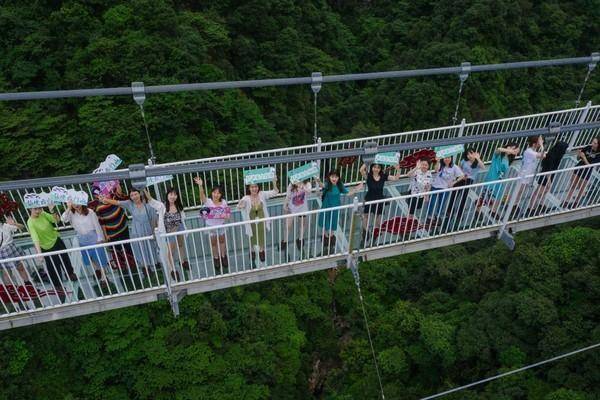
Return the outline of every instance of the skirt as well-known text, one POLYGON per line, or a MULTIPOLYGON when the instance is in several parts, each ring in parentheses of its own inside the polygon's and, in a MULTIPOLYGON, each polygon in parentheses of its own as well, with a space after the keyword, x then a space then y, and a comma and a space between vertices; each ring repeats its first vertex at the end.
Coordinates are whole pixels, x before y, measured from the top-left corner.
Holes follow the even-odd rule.
MULTIPOLYGON (((90 266, 91 262, 93 262, 100 267, 104 266, 108 264, 107 249, 105 248, 99 248, 86 250, 81 251, 83 264, 86 266, 90 266)), ((83 235, 77 235, 80 247, 95 245, 98 244, 97 235, 95 231, 92 231, 88 233, 83 235)))
POLYGON ((21 248, 17 247, 14 243, 11 243, 1 248, 0 247, 0 266, 10 268, 16 268, 18 262, 7 262, 5 263, 1 261, 3 259, 13 258, 18 257, 25 256, 25 254, 21 248))

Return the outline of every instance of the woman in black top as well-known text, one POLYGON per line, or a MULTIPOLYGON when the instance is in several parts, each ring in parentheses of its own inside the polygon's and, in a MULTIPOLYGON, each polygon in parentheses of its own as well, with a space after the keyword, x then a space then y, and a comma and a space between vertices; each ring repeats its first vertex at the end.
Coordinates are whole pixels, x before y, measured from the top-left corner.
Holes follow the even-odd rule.
MULTIPOLYGON (((590 168, 579 169, 575 170, 572 176, 570 184, 570 189, 562 205, 563 208, 570 208, 577 205, 584 192, 584 189, 591 175, 594 168, 590 167, 590 168), (575 191, 579 191, 576 197, 574 203, 568 203, 575 191)), ((591 144, 578 151, 578 157, 580 160, 577 165, 577 167, 600 163, 599 141, 599 137, 595 137, 591 144)))
MULTIPOLYGON (((399 168, 396 169, 398 175, 390 175, 383 170, 382 165, 378 164, 371 164, 370 170, 367 174, 367 167, 364 163, 359 170, 363 178, 366 179, 367 187, 367 192, 365 196, 365 201, 371 201, 380 200, 385 198, 384 191, 385 181, 397 181, 399 178, 399 168)), ((363 243, 366 238, 366 234, 369 229, 369 221, 374 220, 374 228, 379 226, 381 222, 381 216, 383 212, 384 203, 364 205, 362 220, 363 218, 363 243)))

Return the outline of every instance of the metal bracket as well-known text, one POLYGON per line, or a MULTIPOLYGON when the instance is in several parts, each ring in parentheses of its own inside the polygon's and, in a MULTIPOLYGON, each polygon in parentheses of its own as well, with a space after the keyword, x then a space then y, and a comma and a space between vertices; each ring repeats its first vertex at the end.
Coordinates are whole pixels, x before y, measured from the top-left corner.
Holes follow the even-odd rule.
POLYGON ((471 71, 471 63, 469 62, 463 62, 461 65, 461 71, 459 74, 459 78, 462 84, 463 83, 468 79, 468 78, 471 71))
POLYGON ((145 87, 143 82, 132 82, 131 85, 133 98, 136 103, 141 107, 144 103, 146 98, 145 91, 145 87))
POLYGON ((171 305, 172 311, 175 317, 178 317, 180 313, 179 310, 179 303, 183 297, 187 295, 187 289, 183 289, 172 293, 169 299, 171 305))
POLYGON ((132 185, 135 189, 142 190, 146 187, 146 172, 144 164, 130 164, 128 170, 129 168, 129 175, 132 185))
POLYGON ((313 93, 317 94, 320 90, 322 86, 323 78, 322 73, 320 72, 313 72, 311 76, 312 81, 311 84, 311 88, 313 92, 313 93))
POLYGON ((355 196, 353 199, 353 212, 357 213, 359 210, 359 202, 358 197, 355 196))
POLYGON ((352 253, 348 255, 347 260, 347 266, 351 271, 355 281, 355 283, 360 289, 360 277, 357 258, 352 254, 352 253))
POLYGON ((546 137, 547 142, 552 142, 559 136, 560 132, 561 124, 557 122, 551 122, 548 126, 548 133, 546 137))
POLYGON ((590 72, 594 70, 600 60, 600 52, 595 52, 591 54, 592 61, 588 64, 588 67, 590 72))
POLYGON ((498 239, 502 241, 509 249, 512 252, 515 248, 515 241, 513 236, 505 229, 501 229, 499 233, 498 234, 498 239))
POLYGON ((378 147, 376 142, 367 142, 363 144, 364 153, 362 159, 367 165, 370 165, 374 160, 378 150, 378 147))

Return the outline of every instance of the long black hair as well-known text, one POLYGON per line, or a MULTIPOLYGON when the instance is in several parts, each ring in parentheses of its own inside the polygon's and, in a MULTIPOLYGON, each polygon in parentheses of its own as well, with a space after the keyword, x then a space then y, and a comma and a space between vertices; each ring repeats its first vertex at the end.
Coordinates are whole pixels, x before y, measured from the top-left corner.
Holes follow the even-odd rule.
POLYGON ((322 200, 324 200, 326 195, 332 188, 330 178, 333 174, 339 178, 337 183, 336 185, 341 194, 343 192, 345 188, 340 176, 340 174, 338 170, 331 170, 327 175, 322 194, 322 200))
POLYGON ((178 191, 173 187, 171 187, 167 189, 165 196, 165 206, 168 213, 170 208, 170 203, 168 197, 169 193, 174 193, 177 195, 177 199, 175 200, 174 204, 178 212, 179 212, 183 211, 183 207, 181 201, 181 197, 178 191))
MULTIPOLYGON (((476 151, 473 147, 470 147, 466 149, 466 150, 463 154, 463 160, 467 162, 469 161, 468 156, 468 154, 473 153, 477 152, 476 151)), ((471 162, 471 168, 473 169, 478 168, 479 161, 475 160, 471 162)))
MULTIPOLYGON (((508 155, 505 153, 501 153, 501 157, 507 157, 509 165, 513 162, 516 156, 514 154, 510 154, 508 155)), ((515 142, 509 142, 503 147, 506 148, 513 147, 518 148, 518 144, 515 142)))
POLYGON ((128 196, 130 200, 132 198, 130 197, 132 192, 137 192, 139 193, 141 202, 147 204, 148 202, 144 192, 133 187, 129 190, 128 196))

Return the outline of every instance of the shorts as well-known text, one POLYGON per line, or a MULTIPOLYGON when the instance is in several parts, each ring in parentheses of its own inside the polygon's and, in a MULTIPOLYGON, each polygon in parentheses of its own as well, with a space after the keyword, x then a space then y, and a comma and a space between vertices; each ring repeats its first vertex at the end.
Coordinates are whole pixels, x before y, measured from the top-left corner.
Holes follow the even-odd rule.
MULTIPOLYGON (((98 266, 103 266, 108 264, 108 258, 106 253, 107 249, 105 248, 97 248, 93 249, 83 250, 81 252, 83 265, 90 266, 91 262, 94 262, 98 266)), ((83 235, 77 235, 80 247, 95 245, 99 242, 95 230, 88 233, 83 235)))
POLYGON ((223 228, 219 228, 211 229, 209 232, 209 236, 212 237, 217 237, 226 235, 226 229, 222 227, 223 228))
POLYGON ((5 267, 12 268, 16 268, 17 262, 5 262, 7 263, 2 262, 2 259, 5 259, 18 257, 25 256, 25 254, 21 248, 16 246, 14 243, 11 243, 1 248, 0 249, 0 266, 5 267))
POLYGON ((371 214, 382 215, 383 213, 384 205, 386 204, 382 203, 376 203, 378 204, 373 204, 365 205, 363 209, 363 213, 366 214, 371 214))
POLYGON ((409 213, 410 215, 414 215, 414 214, 417 209, 422 207, 424 199, 424 197, 413 197, 409 199, 408 198, 409 208, 409 213))
POLYGON ((538 184, 544 186, 545 186, 551 183, 552 181, 552 175, 546 175, 538 177, 538 184))
MULTIPOLYGON (((183 235, 178 235, 174 236, 171 236, 167 238, 167 241, 170 243, 177 243, 178 238, 182 238, 185 236, 183 235)), ((167 232, 170 233, 177 232, 181 232, 185 230, 185 228, 183 224, 180 224, 177 230, 171 232, 167 232)))
POLYGON ((590 177, 594 168, 589 167, 591 168, 579 169, 575 170, 574 173, 576 175, 581 179, 586 181, 589 180, 590 177))

